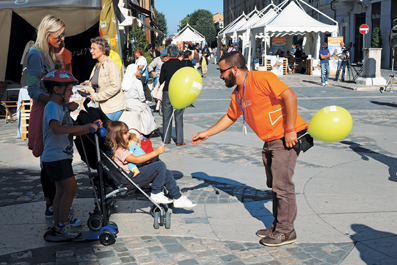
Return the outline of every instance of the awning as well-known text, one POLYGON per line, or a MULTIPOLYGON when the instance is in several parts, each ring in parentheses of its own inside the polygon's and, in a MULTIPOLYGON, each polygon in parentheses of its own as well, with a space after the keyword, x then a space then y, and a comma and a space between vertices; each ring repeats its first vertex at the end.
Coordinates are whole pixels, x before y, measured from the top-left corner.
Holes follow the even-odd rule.
POLYGON ((151 15, 151 11, 147 10, 143 8, 138 5, 135 4, 130 0, 128 4, 129 6, 130 7, 138 11, 139 12, 144 14, 150 17, 151 15))
POLYGON ((165 37, 166 34, 159 30, 155 28, 151 27, 151 26, 144 23, 142 23, 142 26, 151 31, 153 31, 161 35, 164 35, 165 37))

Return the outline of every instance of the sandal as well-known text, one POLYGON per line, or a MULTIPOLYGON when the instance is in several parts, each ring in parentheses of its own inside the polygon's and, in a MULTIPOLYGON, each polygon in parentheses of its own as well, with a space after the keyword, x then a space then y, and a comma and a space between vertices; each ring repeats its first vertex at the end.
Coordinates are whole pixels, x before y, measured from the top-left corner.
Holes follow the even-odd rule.
POLYGON ((182 146, 187 144, 184 142, 182 143, 176 143, 177 146, 182 146))

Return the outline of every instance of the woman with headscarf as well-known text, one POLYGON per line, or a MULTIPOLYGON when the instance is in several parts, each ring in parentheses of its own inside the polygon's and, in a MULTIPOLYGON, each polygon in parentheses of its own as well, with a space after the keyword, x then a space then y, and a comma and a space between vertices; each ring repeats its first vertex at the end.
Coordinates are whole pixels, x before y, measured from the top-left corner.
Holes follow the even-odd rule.
POLYGON ((121 74, 117 65, 108 57, 111 49, 106 39, 98 37, 91 39, 91 46, 90 51, 93 59, 97 59, 97 63, 91 73, 89 86, 85 90, 90 93, 89 97, 98 105, 110 120, 117 121, 121 116, 126 106, 125 98, 121 90, 121 74))
MULTIPOLYGON (((35 44, 29 51, 27 58, 28 92, 33 101, 29 124, 28 146, 35 157, 41 157, 44 148, 42 127, 43 115, 45 106, 50 100, 47 90, 41 81, 43 76, 52 71, 59 68, 63 68, 63 64, 62 55, 65 49, 64 41, 65 39, 65 25, 64 21, 51 15, 47 15, 42 20, 38 28, 37 37, 35 44)), ((55 183, 50 181, 46 171, 42 167, 40 158, 41 170, 41 182, 46 203, 45 218, 53 218, 53 209, 52 207, 56 191, 55 183)), ((74 226, 80 226, 83 222, 70 215, 69 222, 74 226)), ((73 102, 65 105, 69 110, 74 111, 79 105, 73 102)))
MULTIPOLYGON (((121 87, 125 93, 126 103, 126 111, 138 111, 140 114, 140 124, 139 128, 134 128, 141 132, 142 134, 146 135, 150 135, 156 128, 156 124, 150 108, 145 102, 146 100, 142 82, 137 78, 135 74, 138 70, 138 66, 135 64, 131 64, 127 67, 121 87)), ((125 121, 128 125, 135 121, 125 121)))

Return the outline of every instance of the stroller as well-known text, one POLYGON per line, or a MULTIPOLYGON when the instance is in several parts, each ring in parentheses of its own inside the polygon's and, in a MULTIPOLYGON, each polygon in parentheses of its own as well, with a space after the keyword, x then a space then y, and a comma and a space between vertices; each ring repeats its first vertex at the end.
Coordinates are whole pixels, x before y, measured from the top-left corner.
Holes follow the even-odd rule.
MULTIPOLYGON (((152 202, 151 213, 154 218, 154 228, 157 229, 161 226, 165 226, 168 230, 171 225, 171 217, 167 204, 159 204, 153 201, 147 193, 150 192, 150 183, 157 177, 158 173, 156 172, 144 181, 140 183, 136 183, 125 173, 123 169, 116 164, 112 159, 112 151, 110 147, 106 145, 104 137, 99 137, 95 139, 95 135, 89 134, 87 135, 79 136, 75 139, 75 143, 82 160, 86 163, 90 172, 90 168, 97 169, 97 173, 92 173, 89 175, 91 184, 93 186, 95 198, 95 207, 88 220, 87 224, 90 230, 95 231, 100 230, 102 226, 109 222, 109 218, 111 214, 111 209, 114 205, 116 201, 124 200, 128 200, 139 197, 145 197, 152 202), (97 156, 90 150, 95 150, 96 147, 97 152, 97 156)), ((77 124, 83 125, 101 119, 104 125, 109 120, 105 114, 99 109, 86 106, 89 100, 84 100, 85 111, 81 111, 77 119, 77 124)))

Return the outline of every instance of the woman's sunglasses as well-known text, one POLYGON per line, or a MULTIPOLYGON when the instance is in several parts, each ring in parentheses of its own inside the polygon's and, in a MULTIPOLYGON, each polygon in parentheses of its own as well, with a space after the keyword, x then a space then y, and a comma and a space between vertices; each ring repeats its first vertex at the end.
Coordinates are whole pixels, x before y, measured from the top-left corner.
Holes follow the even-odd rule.
POLYGON ((64 33, 60 33, 57 37, 60 41, 62 38, 62 37, 66 37, 66 32, 62 32, 64 33))

